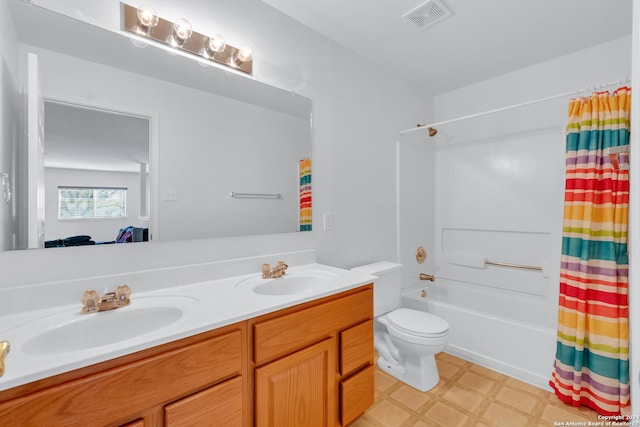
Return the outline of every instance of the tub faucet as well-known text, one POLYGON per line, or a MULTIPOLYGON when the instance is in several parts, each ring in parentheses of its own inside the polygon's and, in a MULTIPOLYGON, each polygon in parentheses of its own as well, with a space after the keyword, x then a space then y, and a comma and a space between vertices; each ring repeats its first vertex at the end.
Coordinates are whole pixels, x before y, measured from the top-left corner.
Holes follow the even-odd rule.
POLYGON ((0 341, 0 377, 2 377, 5 371, 5 361, 6 357, 10 350, 10 343, 7 341, 0 341))
POLYGON ((81 301, 83 304, 82 313, 91 313, 110 310, 125 306, 130 304, 130 298, 131 290, 129 286, 125 285, 117 286, 116 291, 107 293, 103 296, 101 298, 95 290, 84 291, 81 301))
POLYGON ((278 261, 278 263, 272 268, 268 263, 262 264, 262 278, 264 279, 273 278, 277 278, 285 275, 285 270, 289 267, 286 263, 282 261, 278 261))
POLYGON ((421 280, 435 281, 435 277, 432 275, 427 274, 423 273, 420 273, 419 278, 421 280))

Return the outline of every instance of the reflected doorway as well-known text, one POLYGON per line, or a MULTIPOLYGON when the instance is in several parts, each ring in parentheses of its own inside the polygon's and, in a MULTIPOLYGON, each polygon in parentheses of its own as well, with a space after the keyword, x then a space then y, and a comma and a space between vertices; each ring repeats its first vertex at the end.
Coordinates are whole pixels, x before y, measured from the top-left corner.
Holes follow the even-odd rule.
POLYGON ((136 233, 125 237, 132 241, 142 241, 150 239, 149 231, 151 206, 150 173, 150 118, 93 107, 51 100, 44 100, 45 232, 45 247, 89 245, 115 243, 122 238, 122 230, 128 228, 137 229, 136 233))

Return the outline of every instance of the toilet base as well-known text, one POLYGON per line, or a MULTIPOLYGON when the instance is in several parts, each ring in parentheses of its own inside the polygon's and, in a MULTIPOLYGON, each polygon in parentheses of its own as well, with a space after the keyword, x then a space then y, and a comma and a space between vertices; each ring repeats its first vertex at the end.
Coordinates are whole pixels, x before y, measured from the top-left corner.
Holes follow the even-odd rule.
POLYGON ((404 365, 399 364, 392 361, 388 361, 381 356, 378 357, 377 364, 380 369, 399 380, 416 389, 422 392, 428 391, 435 387, 439 382, 439 376, 434 355, 426 356, 407 356, 404 365))

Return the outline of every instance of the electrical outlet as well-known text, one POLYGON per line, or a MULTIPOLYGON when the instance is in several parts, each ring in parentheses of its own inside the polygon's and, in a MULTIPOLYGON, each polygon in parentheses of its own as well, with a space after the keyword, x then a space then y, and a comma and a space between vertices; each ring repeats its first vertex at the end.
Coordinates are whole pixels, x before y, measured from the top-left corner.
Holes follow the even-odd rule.
POLYGON ((162 200, 165 201, 177 201, 178 199, 178 189, 174 187, 166 187, 162 192, 162 200))
POLYGON ((324 224, 324 231, 328 231, 333 230, 334 224, 333 213, 329 212, 325 212, 323 216, 324 224))

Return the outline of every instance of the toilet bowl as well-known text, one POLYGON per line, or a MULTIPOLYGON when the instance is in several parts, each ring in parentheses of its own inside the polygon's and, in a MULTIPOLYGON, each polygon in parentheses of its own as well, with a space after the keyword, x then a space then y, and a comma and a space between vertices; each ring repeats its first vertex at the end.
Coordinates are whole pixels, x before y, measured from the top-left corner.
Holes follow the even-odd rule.
POLYGON ((409 385, 421 391, 427 391, 436 386, 440 380, 434 356, 445 349, 448 341, 448 334, 449 324, 444 320, 434 315, 421 311, 403 308, 399 308, 377 318, 377 322, 384 327, 375 331, 374 340, 374 345, 379 355, 377 363, 379 368, 409 385))
POLYGON ((434 356, 445 349, 448 341, 449 325, 447 321, 435 315, 421 311, 400 307, 401 287, 401 264, 381 262, 351 269, 379 277, 374 282, 374 313, 375 319, 374 346, 378 353, 377 367, 403 382, 421 391, 427 391, 436 386, 440 380, 434 356))

